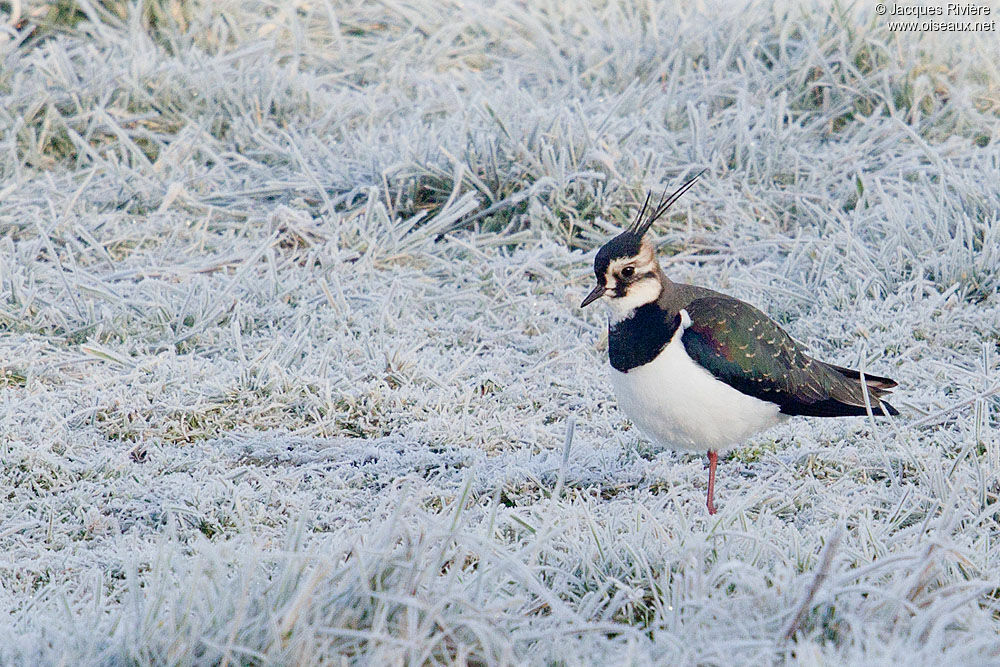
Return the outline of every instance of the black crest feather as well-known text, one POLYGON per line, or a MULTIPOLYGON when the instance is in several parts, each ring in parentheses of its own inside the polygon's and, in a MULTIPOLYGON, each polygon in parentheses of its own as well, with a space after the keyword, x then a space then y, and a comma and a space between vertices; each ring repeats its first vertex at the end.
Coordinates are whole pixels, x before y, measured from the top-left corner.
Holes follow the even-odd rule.
POLYGON ((663 215, 687 190, 691 188, 698 179, 707 170, 703 170, 687 181, 667 197, 665 190, 656 206, 647 214, 650 195, 648 193, 644 203, 628 231, 641 239, 653 223, 663 215))
POLYGON ((599 284, 611 261, 616 258, 623 257, 632 257, 639 253, 641 240, 652 224, 664 214, 676 200, 690 188, 706 170, 702 170, 667 197, 666 190, 654 208, 650 209, 651 192, 647 194, 643 205, 628 228, 605 244, 596 255, 594 268, 599 284))

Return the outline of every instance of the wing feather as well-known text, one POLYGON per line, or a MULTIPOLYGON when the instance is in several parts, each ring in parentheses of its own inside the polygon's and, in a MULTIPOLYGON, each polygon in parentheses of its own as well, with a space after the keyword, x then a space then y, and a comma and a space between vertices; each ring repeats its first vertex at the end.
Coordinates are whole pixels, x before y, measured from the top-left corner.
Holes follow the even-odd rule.
MULTIPOLYGON (((791 415, 840 416, 866 414, 863 389, 857 372, 830 366, 812 358, 783 330, 759 310, 738 300, 724 296, 696 298, 685 307, 691 322, 682 335, 682 341, 689 356, 719 380, 744 393, 779 405, 783 413, 791 415)), ((881 403, 891 415, 895 409, 879 400, 892 380, 872 376, 868 388, 872 408, 877 414, 881 403)))

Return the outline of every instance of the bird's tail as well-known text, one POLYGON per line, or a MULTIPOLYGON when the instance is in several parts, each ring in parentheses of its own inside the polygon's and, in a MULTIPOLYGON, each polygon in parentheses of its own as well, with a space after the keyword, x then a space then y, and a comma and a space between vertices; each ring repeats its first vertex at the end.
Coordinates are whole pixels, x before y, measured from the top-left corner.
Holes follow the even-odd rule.
MULTIPOLYGON (((890 390, 898 386, 897 382, 889 378, 879 376, 865 373, 865 381, 870 390, 890 390)), ((860 371, 839 366, 827 363, 827 366, 847 378, 860 381, 861 377, 860 371)))
MULTIPOLYGON (((882 398, 899 384, 890 378, 864 373, 864 381, 869 395, 871 407, 874 414, 879 415, 883 410, 889 415, 894 416, 899 414, 897 409, 882 398)), ((830 369, 851 382, 848 392, 851 396, 837 396, 840 401, 850 404, 860 410, 862 415, 867 410, 863 408, 863 395, 860 391, 861 375, 860 371, 831 364, 826 364, 830 369)))

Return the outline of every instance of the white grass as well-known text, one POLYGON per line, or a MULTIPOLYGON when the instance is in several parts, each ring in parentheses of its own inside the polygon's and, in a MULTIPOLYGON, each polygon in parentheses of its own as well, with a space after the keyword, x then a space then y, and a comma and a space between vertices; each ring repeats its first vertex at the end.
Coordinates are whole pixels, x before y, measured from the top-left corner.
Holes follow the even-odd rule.
POLYGON ((675 6, 651 2, 442 3, 419 0, 376 3, 91 2, 0 5, 0 20, 19 9, 0 45, 0 662, 56 664, 400 662, 579 663, 985 663, 1000 656, 1000 397, 1000 178, 1000 45, 995 34, 891 33, 870 8, 675 6), (669 275, 750 299, 823 359, 898 378, 898 420, 795 420, 739 448, 721 464, 716 518, 704 511, 704 461, 650 450, 609 399, 603 313, 576 306, 590 288, 592 252, 631 215, 641 197, 703 167, 709 172, 655 231, 669 275))

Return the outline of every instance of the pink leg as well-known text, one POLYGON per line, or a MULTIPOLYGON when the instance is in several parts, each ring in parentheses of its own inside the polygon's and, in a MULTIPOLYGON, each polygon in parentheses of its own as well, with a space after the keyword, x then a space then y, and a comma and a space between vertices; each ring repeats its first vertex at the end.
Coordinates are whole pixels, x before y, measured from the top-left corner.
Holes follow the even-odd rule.
POLYGON ((717 452, 711 450, 708 452, 709 462, 709 476, 707 496, 707 506, 709 514, 712 515, 716 514, 716 509, 714 505, 714 497, 715 477, 718 458, 717 452))

